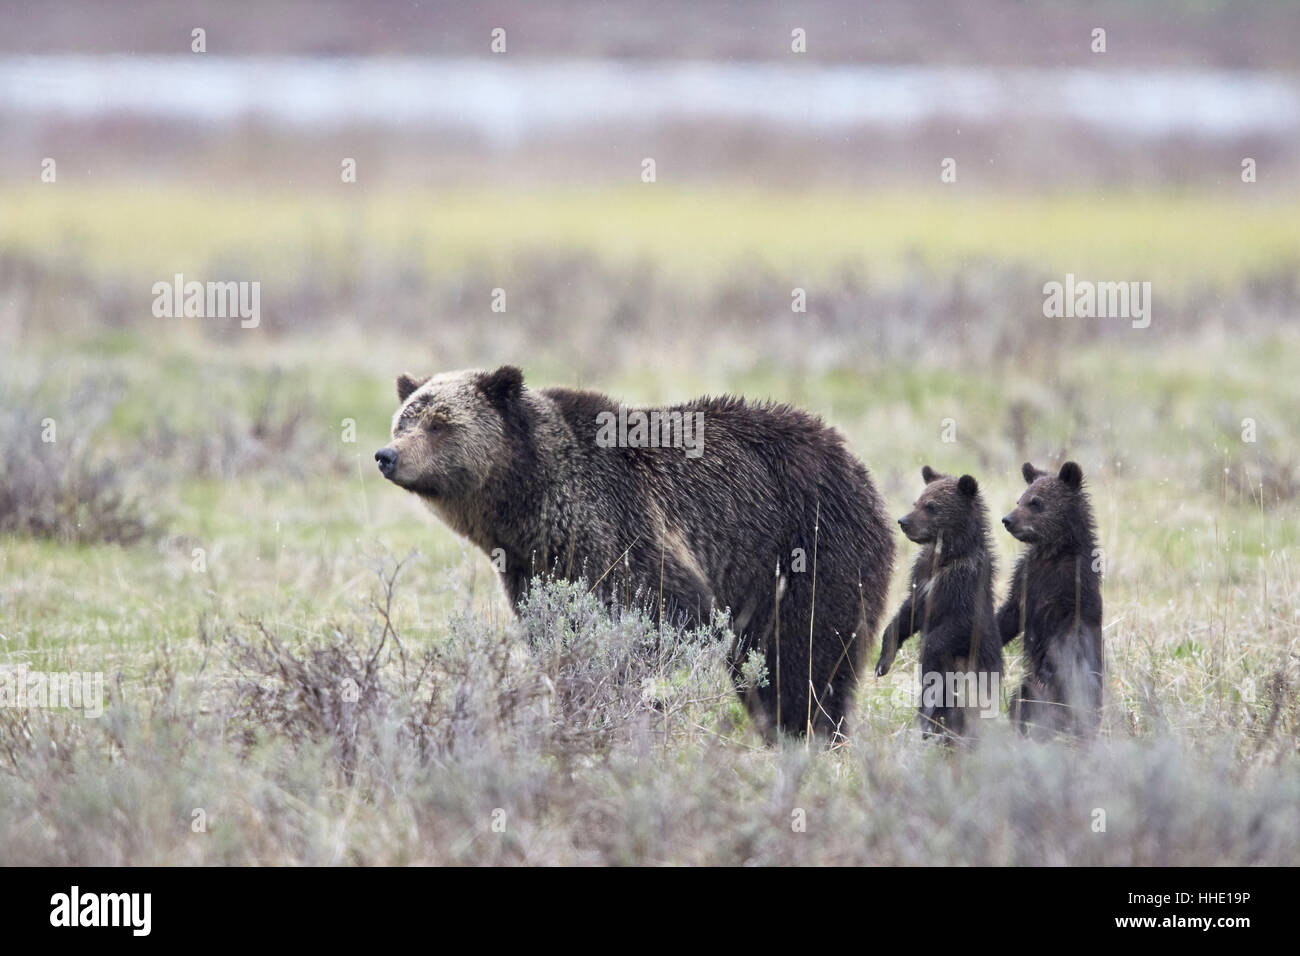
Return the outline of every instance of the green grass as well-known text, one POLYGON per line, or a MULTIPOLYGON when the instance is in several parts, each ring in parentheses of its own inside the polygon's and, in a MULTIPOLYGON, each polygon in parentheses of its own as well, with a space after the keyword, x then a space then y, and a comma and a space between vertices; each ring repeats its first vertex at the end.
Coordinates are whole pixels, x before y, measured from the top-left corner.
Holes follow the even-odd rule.
MULTIPOLYGON (((1092 486, 1102 541, 1112 558, 1106 597, 1112 609, 1137 601, 1197 603, 1220 587, 1260 588, 1259 577, 1285 573, 1284 556, 1300 543, 1296 501, 1260 503, 1209 483, 1222 453, 1251 467, 1285 436, 1298 382, 1280 373, 1295 346, 1289 344, 1258 360, 1254 351, 1140 355, 1095 348, 1071 354, 1048 386, 1033 373, 1007 372, 994 380, 978 371, 881 367, 858 373, 834 369, 816 377, 770 365, 726 383, 736 393, 781 398, 820 412, 845 433, 852 447, 872 467, 893 511, 903 512, 917 492, 920 464, 977 474, 997 515, 1020 494, 1019 460, 1051 461, 1061 448, 1082 461, 1092 486), (1008 405, 1021 395, 1033 395, 1030 448, 1016 448, 1008 430, 1008 405), (1259 419, 1262 446, 1245 445, 1220 426, 1248 413, 1259 419), (942 421, 956 420, 957 442, 942 442, 942 421), (1268 391, 1249 385, 1251 367, 1260 367, 1268 391)), ((204 357, 144 337, 108 358, 92 346, 83 357, 88 367, 113 367, 127 384, 104 438, 125 457, 148 454, 148 433, 161 417, 184 433, 220 429, 232 414, 250 416, 272 385, 307 405, 308 469, 300 473, 269 467, 227 477, 187 475, 183 459, 155 471, 151 499, 166 515, 170 539, 155 548, 62 547, 19 539, 7 542, 5 561, 19 572, 8 585, 24 596, 9 613, 10 649, 61 646, 82 619, 108 617, 116 605, 154 608, 176 635, 217 597, 249 613, 303 611, 302 626, 347 602, 367 553, 401 554, 419 547, 432 567, 449 563, 478 574, 480 595, 492 596, 486 558, 462 555, 462 546, 413 501, 377 477, 369 454, 384 441, 394 401, 390 377, 369 371, 369 360, 318 349, 324 358, 297 357, 291 342, 271 373, 260 369, 274 343, 204 351, 204 357), (358 420, 358 443, 343 443, 338 423, 347 416, 358 420), (196 546, 208 555, 205 576, 189 570, 196 546), (57 598, 59 581, 76 585, 57 598)), ((696 392, 684 379, 673 389, 658 379, 648 387, 600 383, 631 400, 676 400, 696 392)), ((1004 570, 1015 556, 1014 541, 996 536, 1004 570)), ((77 366, 76 350, 60 344, 61 360, 77 366)))

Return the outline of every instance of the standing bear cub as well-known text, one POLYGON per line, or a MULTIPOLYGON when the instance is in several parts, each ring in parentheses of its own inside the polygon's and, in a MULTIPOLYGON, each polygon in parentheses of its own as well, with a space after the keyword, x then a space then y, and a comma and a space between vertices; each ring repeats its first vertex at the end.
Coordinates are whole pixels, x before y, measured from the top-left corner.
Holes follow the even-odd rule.
POLYGON ((660 409, 627 408, 598 393, 563 388, 529 389, 519 369, 507 365, 494 371, 458 371, 421 379, 399 376, 391 443, 375 454, 383 476, 421 498, 446 525, 492 556, 506 593, 517 608, 536 576, 585 581, 608 601, 632 600, 687 626, 709 621, 712 609, 729 609, 736 642, 731 656, 734 675, 752 650, 766 662, 767 684, 747 694, 747 704, 763 731, 842 733, 864 647, 880 621, 892 568, 893 548, 882 503, 864 466, 846 449, 840 435, 813 416, 791 407, 723 396, 660 409))
POLYGON ((995 562, 990 546, 987 510, 975 479, 968 474, 955 479, 935 472, 927 464, 921 472, 926 485, 911 512, 898 520, 907 538, 923 546, 913 565, 908 597, 883 634, 876 676, 887 674, 900 644, 919 630, 922 636, 921 662, 922 682, 918 719, 924 735, 939 734, 950 740, 976 736, 978 715, 996 716, 1000 693, 1002 655, 995 622, 993 589, 995 562))
POLYGON ((1090 737, 1099 727, 1102 701, 1103 667, 1101 574, 1097 562, 1094 523, 1079 464, 1069 461, 1054 476, 1026 462, 1021 468, 1027 487, 1014 510, 1002 519, 1004 526, 1017 539, 1029 545, 1015 567, 1010 594, 997 614, 1002 643, 1008 643, 1023 631, 1027 676, 1010 703, 1011 716, 1025 733, 1032 727, 1090 737))

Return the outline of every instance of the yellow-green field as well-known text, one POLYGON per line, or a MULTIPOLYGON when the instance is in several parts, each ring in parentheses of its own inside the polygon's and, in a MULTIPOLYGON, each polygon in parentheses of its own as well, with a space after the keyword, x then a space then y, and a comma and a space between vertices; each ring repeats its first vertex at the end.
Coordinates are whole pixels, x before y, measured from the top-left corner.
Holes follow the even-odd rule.
POLYGON ((1070 196, 965 192, 957 186, 900 194, 799 193, 675 187, 662 183, 596 191, 570 189, 387 193, 349 185, 314 190, 306 201, 296 189, 224 191, 219 195, 181 186, 100 187, 64 184, 0 190, 0 246, 76 256, 98 270, 166 278, 182 264, 194 270, 228 262, 264 277, 295 272, 314 259, 354 272, 393 256, 440 272, 483 263, 506 263, 519 250, 598 252, 615 264, 650 259, 682 277, 706 281, 739 263, 795 271, 799 277, 818 278, 848 262, 861 262, 894 276, 913 258, 942 271, 971 258, 1028 263, 1050 275, 1096 273, 1178 286, 1236 281, 1300 261, 1300 199, 1251 192, 1248 186, 1213 194, 1104 193, 1070 196))

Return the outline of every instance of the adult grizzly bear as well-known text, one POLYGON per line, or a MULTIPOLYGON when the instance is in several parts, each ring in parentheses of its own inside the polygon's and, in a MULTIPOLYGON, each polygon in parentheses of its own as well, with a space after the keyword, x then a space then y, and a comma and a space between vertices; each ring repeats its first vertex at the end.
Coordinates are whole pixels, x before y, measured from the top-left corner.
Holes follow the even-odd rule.
POLYGON ((1069 461, 1054 476, 1025 462, 1021 472, 1028 486, 1014 509, 1001 520, 1015 538, 1030 546, 1016 564, 1009 595, 997 614, 1003 644, 1008 643, 1023 631, 1027 676, 1010 705, 1011 715, 1023 732, 1033 728, 1090 736, 1098 730, 1102 702, 1103 668, 1101 575, 1097 567, 1094 523, 1079 464, 1069 461))
POLYGON ((864 649, 879 622, 892 568, 893 546, 883 506, 865 467, 845 448, 841 436, 815 417, 792 407, 723 396, 660 409, 625 407, 598 393, 563 388, 529 389, 519 369, 508 365, 493 371, 465 370, 418 379, 400 375, 391 444, 375 453, 383 476, 419 496, 445 523, 493 557, 506 592, 517 607, 535 575, 591 582, 608 601, 632 599, 689 626, 709 619, 712 608, 729 608, 737 640, 732 655, 733 672, 755 648, 767 662, 768 683, 747 696, 751 712, 764 731, 774 725, 791 734, 842 732, 864 649))
POLYGON ((967 474, 953 479, 926 466, 921 470, 925 486, 910 512, 898 520, 902 531, 912 541, 923 546, 914 563, 907 598, 883 634, 876 676, 886 675, 901 644, 914 633, 922 633, 921 665, 922 685, 918 719, 924 735, 939 734, 949 741, 976 736, 979 715, 997 716, 1003 664, 992 589, 997 567, 990 543, 987 510, 975 478, 967 474))

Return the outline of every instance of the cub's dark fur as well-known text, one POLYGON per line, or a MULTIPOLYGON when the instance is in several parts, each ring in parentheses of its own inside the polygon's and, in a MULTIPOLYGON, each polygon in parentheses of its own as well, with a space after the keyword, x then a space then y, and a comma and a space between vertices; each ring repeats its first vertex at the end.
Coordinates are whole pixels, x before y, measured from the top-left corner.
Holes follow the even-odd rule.
POLYGON ((1085 735, 1095 734, 1100 722, 1104 670, 1101 580, 1097 559, 1094 523, 1081 469, 1075 462, 1066 462, 1056 476, 1025 463, 1021 471, 1028 486, 1003 523, 1012 535, 1029 546, 1016 565, 1010 594, 998 612, 998 625, 1004 645, 1023 631, 1027 676, 1011 703, 1011 714, 1023 731, 1033 727, 1085 735))
POLYGON ((598 440, 601 413, 618 414, 620 405, 602 394, 565 388, 529 389, 519 369, 508 366, 492 371, 461 371, 424 379, 400 376, 392 443, 375 455, 386 478, 420 496, 443 521, 496 559, 504 589, 517 605, 535 576, 551 574, 592 583, 608 600, 634 600, 691 624, 708 619, 712 608, 729 608, 737 641, 732 655, 737 668, 752 649, 766 661, 769 685, 754 691, 747 702, 761 725, 796 733, 840 730, 851 702, 863 650, 880 621, 894 553, 884 509, 866 469, 845 447, 841 436, 814 416, 786 405, 752 403, 736 397, 704 398, 658 411, 702 416, 702 455, 690 458, 681 447, 605 447, 598 440))
POLYGON ((922 471, 925 487, 910 513, 898 520, 907 538, 923 546, 912 567, 909 595, 885 631, 876 673, 881 677, 889 670, 899 645, 914 633, 921 632, 922 695, 918 719, 925 734, 938 733, 957 738, 975 735, 979 711, 996 715, 1000 694, 1002 655, 995 622, 993 592, 995 560, 990 547, 988 514, 976 481, 970 474, 955 479, 935 472, 927 464, 922 471))

